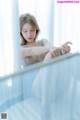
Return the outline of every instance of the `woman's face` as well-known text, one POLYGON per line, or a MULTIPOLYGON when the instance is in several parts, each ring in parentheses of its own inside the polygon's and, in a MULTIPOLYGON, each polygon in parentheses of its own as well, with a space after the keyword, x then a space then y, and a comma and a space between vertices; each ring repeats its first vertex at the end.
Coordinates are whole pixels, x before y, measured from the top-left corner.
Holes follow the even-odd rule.
POLYGON ((28 43, 30 43, 34 41, 36 36, 36 29, 34 27, 27 23, 25 23, 22 28, 22 34, 25 39, 27 42, 28 43))

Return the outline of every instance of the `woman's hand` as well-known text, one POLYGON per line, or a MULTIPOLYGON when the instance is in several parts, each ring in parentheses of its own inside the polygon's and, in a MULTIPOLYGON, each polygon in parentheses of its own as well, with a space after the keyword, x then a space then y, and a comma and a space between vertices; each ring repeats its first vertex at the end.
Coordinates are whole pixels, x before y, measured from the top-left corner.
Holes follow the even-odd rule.
POLYGON ((70 46, 67 44, 73 44, 71 42, 67 42, 65 43, 60 47, 53 49, 51 49, 49 55, 47 55, 51 57, 52 55, 52 58, 65 54, 70 52, 70 46), (51 54, 51 55, 50 56, 50 54, 51 54))
POLYGON ((54 48, 49 51, 46 55, 44 59, 44 62, 46 60, 50 60, 48 59, 52 58, 65 54, 70 52, 70 46, 67 44, 73 44, 71 42, 67 42, 65 43, 60 47, 58 47, 54 49, 54 48))
POLYGON ((64 43, 61 47, 61 55, 65 54, 70 52, 70 46, 67 44, 73 44, 71 42, 68 42, 64 43))
POLYGON ((48 60, 50 59, 61 55, 61 48, 55 48, 54 50, 54 48, 50 50, 46 55, 44 59, 45 60, 43 61, 48 60))
POLYGON ((50 50, 51 55, 52 57, 56 57, 61 55, 61 48, 58 48, 50 50))

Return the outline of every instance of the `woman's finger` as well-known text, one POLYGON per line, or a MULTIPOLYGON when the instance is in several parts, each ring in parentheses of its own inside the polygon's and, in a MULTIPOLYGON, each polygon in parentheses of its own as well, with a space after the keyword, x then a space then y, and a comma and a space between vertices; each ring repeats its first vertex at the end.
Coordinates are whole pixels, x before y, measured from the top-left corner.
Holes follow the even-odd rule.
POLYGON ((62 50, 69 51, 70 51, 70 46, 61 47, 64 49, 62 50))
POLYGON ((60 55, 61 55, 61 53, 60 48, 57 48, 57 49, 53 51, 53 56, 56 57, 60 55))
POLYGON ((61 46, 65 46, 69 44, 72 44, 72 42, 69 42, 69 41, 65 43, 61 46))

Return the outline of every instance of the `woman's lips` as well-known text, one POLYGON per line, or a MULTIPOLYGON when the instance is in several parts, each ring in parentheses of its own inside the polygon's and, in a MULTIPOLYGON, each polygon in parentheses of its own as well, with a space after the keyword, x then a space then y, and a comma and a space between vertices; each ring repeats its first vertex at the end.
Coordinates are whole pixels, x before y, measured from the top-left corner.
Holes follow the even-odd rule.
POLYGON ((27 39, 31 39, 33 38, 29 38, 27 39))

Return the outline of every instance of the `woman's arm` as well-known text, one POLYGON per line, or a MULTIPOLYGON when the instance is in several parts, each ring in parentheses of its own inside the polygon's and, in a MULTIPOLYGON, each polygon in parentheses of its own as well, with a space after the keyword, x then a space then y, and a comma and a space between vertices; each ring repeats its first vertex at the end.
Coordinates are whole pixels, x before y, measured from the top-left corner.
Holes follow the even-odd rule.
POLYGON ((63 55, 70 52, 70 46, 67 44, 73 44, 71 42, 67 42, 65 43, 60 47, 54 49, 54 48, 48 52, 44 59, 44 61, 46 60, 50 60, 48 59, 56 57, 62 55, 63 55))
POLYGON ((26 48, 21 48, 21 56, 23 57, 36 56, 42 55, 47 53, 48 52, 50 48, 50 44, 49 41, 44 39, 43 42, 43 46, 39 46, 26 48))

